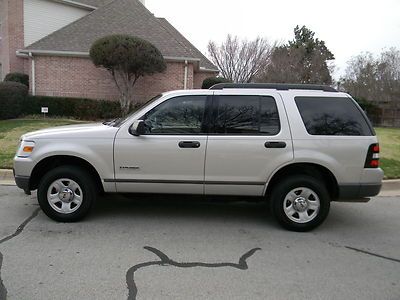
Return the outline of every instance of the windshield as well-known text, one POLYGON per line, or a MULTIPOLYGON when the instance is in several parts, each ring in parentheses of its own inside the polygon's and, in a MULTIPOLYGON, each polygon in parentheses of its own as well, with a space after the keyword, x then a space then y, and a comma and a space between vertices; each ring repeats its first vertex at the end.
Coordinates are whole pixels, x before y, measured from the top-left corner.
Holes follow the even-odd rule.
POLYGON ((160 94, 156 96, 138 106, 129 114, 125 117, 117 118, 116 119, 103 122, 104 125, 118 127, 122 124, 127 120, 141 108, 155 101, 161 97, 163 95, 161 94, 160 94))

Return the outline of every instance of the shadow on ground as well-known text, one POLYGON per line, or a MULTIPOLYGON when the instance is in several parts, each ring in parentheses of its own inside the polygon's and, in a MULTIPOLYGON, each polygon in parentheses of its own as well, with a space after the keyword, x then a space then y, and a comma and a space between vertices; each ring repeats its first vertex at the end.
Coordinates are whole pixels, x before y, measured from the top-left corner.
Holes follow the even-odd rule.
POLYGON ((198 218, 217 221, 221 220, 238 222, 247 222, 266 225, 267 226, 277 227, 272 215, 269 213, 268 206, 263 202, 227 201, 221 201, 221 199, 209 199, 205 200, 201 198, 186 196, 161 196, 109 195, 105 195, 99 198, 88 219, 89 220, 94 220, 124 217, 131 217, 166 219, 198 219, 198 218))

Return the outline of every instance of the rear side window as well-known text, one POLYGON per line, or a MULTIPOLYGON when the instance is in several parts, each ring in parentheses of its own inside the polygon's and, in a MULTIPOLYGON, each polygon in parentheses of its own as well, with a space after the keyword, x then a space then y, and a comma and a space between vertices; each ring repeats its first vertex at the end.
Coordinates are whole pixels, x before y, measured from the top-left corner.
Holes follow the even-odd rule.
POLYGON ((310 135, 326 135, 349 136, 369 136, 373 135, 372 131, 363 114, 353 101, 353 99, 341 97, 296 97, 295 100, 307 131, 310 135))
POLYGON ((263 97, 259 96, 232 95, 222 95, 217 97, 215 124, 215 133, 224 134, 257 135, 275 135, 279 133, 280 129, 280 123, 275 98, 267 96, 263 97))

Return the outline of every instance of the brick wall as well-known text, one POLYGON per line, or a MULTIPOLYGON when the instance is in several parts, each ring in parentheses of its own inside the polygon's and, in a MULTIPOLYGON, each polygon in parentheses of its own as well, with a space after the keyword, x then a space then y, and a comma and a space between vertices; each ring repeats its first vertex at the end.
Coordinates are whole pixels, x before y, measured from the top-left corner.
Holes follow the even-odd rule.
POLYGON ((0 43, 0 63, 2 64, 3 76, 10 72, 24 72, 24 59, 16 56, 16 50, 24 48, 24 35, 23 12, 23 0, 0 0, 0 19, 2 24, 1 29, 1 35, 2 39, 0 43))
MULTIPOLYGON (((105 69, 96 68, 89 58, 35 56, 35 83, 37 95, 76 97, 83 97, 87 98, 117 100, 119 93, 111 76, 105 69)), ((147 100, 162 92, 184 88, 184 73, 185 67, 184 63, 167 62, 167 70, 163 73, 145 77, 139 79, 135 87, 136 93, 136 102, 142 102, 147 100)), ((189 63, 188 68, 188 88, 193 88, 194 84, 193 65, 189 63)), ((27 59, 25 71, 30 75, 30 68, 31 62, 27 59)))
POLYGON ((214 77, 218 75, 218 72, 197 72, 199 73, 194 73, 194 84, 193 88, 198 89, 200 89, 204 80, 207 78, 212 77, 214 77))

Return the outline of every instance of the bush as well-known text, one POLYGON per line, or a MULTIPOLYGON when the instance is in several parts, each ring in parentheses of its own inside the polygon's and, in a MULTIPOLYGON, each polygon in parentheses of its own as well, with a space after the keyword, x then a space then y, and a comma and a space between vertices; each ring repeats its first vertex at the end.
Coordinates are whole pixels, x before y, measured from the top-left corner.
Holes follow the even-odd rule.
POLYGON ((120 98, 121 110, 124 116, 129 112, 132 101, 134 95, 133 88, 136 82, 140 77, 166 71, 167 66, 162 53, 156 47, 149 42, 138 37, 126 35, 110 35, 99 39, 93 43, 90 49, 90 57, 95 66, 107 69, 113 77, 120 92, 120 98))
POLYGON ((208 89, 214 85, 220 83, 230 83, 231 81, 225 78, 221 77, 209 77, 204 80, 202 85, 202 89, 208 89))
POLYGON ((22 112, 23 102, 26 97, 28 93, 28 88, 23 84, 16 82, 6 81, 8 82, 0 82, 0 119, 6 119, 15 118, 19 116, 22 112))
POLYGON ((17 82, 23 84, 29 88, 29 75, 21 73, 10 73, 5 76, 4 81, 17 82))
POLYGON ((119 102, 114 101, 72 98, 58 97, 36 96, 28 96, 25 100, 22 114, 24 115, 41 114, 41 107, 48 107, 49 110, 48 117, 58 116, 71 117, 76 119, 87 120, 112 119, 121 116, 121 110, 119 102))

